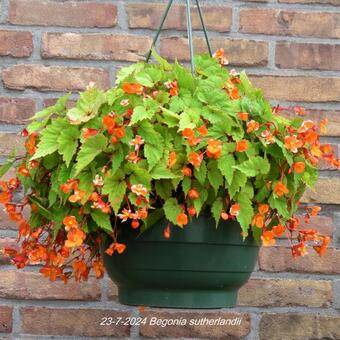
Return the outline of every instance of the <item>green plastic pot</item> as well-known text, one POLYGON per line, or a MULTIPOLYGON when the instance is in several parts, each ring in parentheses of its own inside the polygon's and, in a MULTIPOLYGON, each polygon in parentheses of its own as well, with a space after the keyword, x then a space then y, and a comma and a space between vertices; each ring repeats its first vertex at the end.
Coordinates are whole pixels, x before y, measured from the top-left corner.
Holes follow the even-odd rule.
POLYGON ((151 228, 140 235, 127 224, 119 238, 119 242, 125 243, 127 247, 123 254, 110 256, 104 253, 104 261, 108 274, 118 287, 120 303, 130 305, 177 308, 214 308, 233 307, 236 303, 238 289, 247 282, 256 264, 259 249, 254 239, 250 235, 244 242, 240 234, 241 230, 238 222, 230 220, 221 222, 217 229, 213 219, 207 214, 194 219, 183 229, 172 227, 170 239, 165 239, 162 232, 167 224, 165 219, 160 220, 151 228))

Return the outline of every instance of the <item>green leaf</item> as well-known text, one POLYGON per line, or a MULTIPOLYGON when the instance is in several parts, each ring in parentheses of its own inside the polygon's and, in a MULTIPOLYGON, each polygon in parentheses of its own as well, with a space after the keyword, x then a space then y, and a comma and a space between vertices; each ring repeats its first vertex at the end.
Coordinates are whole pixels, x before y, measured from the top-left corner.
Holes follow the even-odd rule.
POLYGON ((237 195, 237 201, 240 205, 240 210, 237 219, 241 226, 242 229, 245 234, 248 230, 251 223, 254 212, 251 199, 249 197, 247 193, 241 192, 237 195))
POLYGON ((163 155, 163 146, 160 144, 149 144, 145 143, 144 148, 144 156, 145 156, 147 160, 149 165, 149 169, 151 169, 157 164, 158 164, 163 155))
POLYGON ((232 199, 235 195, 240 189, 242 187, 246 184, 247 180, 247 176, 245 174, 238 170, 236 170, 233 177, 232 182, 231 184, 226 186, 227 187, 230 198, 232 199))
POLYGON ((173 173, 161 162, 153 168, 150 174, 151 174, 152 178, 157 180, 160 179, 169 179, 178 178, 179 176, 173 173))
POLYGON ((108 195, 109 200, 112 207, 116 215, 117 214, 118 214, 120 207, 125 195, 127 186, 126 183, 123 178, 121 178, 117 176, 112 176, 112 174, 109 175, 104 178, 104 185, 102 189, 102 193, 105 195, 108 195))
POLYGON ((288 210, 287 201, 285 198, 278 198, 280 197, 275 198, 274 194, 272 194, 269 199, 268 202, 271 208, 273 209, 277 209, 278 213, 285 218, 290 218, 291 216, 289 215, 291 215, 288 210))
POLYGON ((170 64, 164 59, 158 55, 154 48, 152 48, 152 55, 154 58, 163 69, 163 70, 168 71, 172 70, 172 65, 170 64))
POLYGON ((211 209, 212 214, 216 222, 216 226, 217 226, 220 220, 221 213, 223 208, 223 201, 221 197, 218 197, 214 203, 212 204, 211 209))
POLYGON ((91 211, 91 216, 95 222, 99 227, 105 231, 110 234, 112 233, 112 228, 110 219, 110 215, 104 213, 98 209, 97 209, 92 212, 91 211))
POLYGON ((218 168, 226 179, 229 184, 232 182, 234 173, 235 170, 233 166, 235 165, 235 159, 233 155, 229 154, 224 154, 218 159, 217 164, 218 162, 218 168))
POLYGON ((153 124, 147 121, 143 121, 139 124, 138 133, 146 142, 153 144, 163 144, 163 142, 164 142, 162 137, 154 128, 153 124))
POLYGON ((191 188, 192 184, 191 183, 191 178, 189 177, 184 177, 183 181, 182 182, 182 186, 184 194, 187 195, 187 194, 191 188))
POLYGON ((160 117, 161 122, 162 122, 170 127, 177 127, 180 119, 180 116, 172 111, 162 107, 162 112, 163 114, 161 119, 160 117))
POLYGON ((153 117, 154 113, 155 112, 149 111, 148 111, 142 106, 138 106, 134 108, 132 118, 131 116, 131 121, 129 125, 133 125, 143 120, 149 120, 153 117))
POLYGON ((78 140, 80 135, 80 131, 76 127, 72 126, 69 126, 68 128, 62 131, 57 139, 58 145, 59 143, 59 147, 58 152, 62 155, 67 167, 68 167, 73 157, 77 150, 78 144, 78 140))
POLYGON ((257 156, 249 159, 250 160, 245 161, 238 165, 234 165, 233 168, 239 170, 245 174, 249 177, 254 177, 258 175, 259 174, 267 174, 270 170, 270 164, 267 159, 268 158, 263 158, 259 156, 257 156))
POLYGON ((215 190, 216 194, 219 188, 219 187, 223 185, 223 177, 220 171, 217 167, 217 163, 215 160, 211 160, 208 164, 208 178, 210 183, 215 190))
POLYGON ((165 180, 159 180, 155 182, 155 188, 156 192, 162 199, 166 200, 170 198, 172 192, 172 188, 170 180, 169 180, 163 179, 165 180))
POLYGON ((105 136, 101 134, 98 134, 85 140, 81 147, 77 157, 77 161, 75 173, 75 177, 78 174, 95 159, 95 157, 101 153, 106 148, 107 144, 107 140, 105 136))
POLYGON ((123 145, 121 144, 117 144, 116 147, 114 154, 112 156, 111 161, 112 163, 111 168, 113 175, 117 171, 123 162, 124 160, 125 155, 123 145))
POLYGON ((4 176, 12 167, 14 164, 16 160, 16 154, 14 150, 9 156, 4 164, 0 166, 0 178, 4 176))
POLYGON ((202 209, 202 208, 206 201, 208 197, 208 193, 207 190, 199 190, 200 194, 199 198, 198 198, 193 201, 193 204, 196 210, 198 216, 202 209))
POLYGON ((52 121, 52 123, 44 129, 41 132, 40 140, 37 146, 37 150, 33 157, 31 158, 32 160, 40 158, 53 153, 58 150, 59 146, 56 139, 61 133, 63 131, 68 129, 69 125, 66 119, 59 118, 52 121))
POLYGON ((163 207, 166 218, 172 223, 176 225, 177 225, 177 215, 181 213, 182 211, 181 207, 180 206, 175 198, 169 198, 165 203, 163 207))
POLYGON ((205 182, 207 174, 207 169, 205 160, 203 160, 199 168, 194 168, 194 175, 196 179, 197 179, 199 183, 203 185, 205 182))
POLYGON ((118 72, 116 79, 116 84, 119 84, 124 81, 134 73, 137 72, 141 71, 144 67, 144 64, 142 63, 134 63, 129 66, 125 67, 122 67, 118 72))

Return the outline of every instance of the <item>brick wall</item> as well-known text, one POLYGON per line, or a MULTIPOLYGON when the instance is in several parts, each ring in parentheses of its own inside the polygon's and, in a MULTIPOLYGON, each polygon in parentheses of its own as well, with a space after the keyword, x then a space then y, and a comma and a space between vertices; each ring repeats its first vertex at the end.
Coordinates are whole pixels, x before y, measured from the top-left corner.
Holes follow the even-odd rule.
MULTIPOLYGON (((20 272, 13 269, 4 258, 0 258, 0 339, 21 338, 25 334, 29 339, 79 337, 138 338, 190 338, 301 339, 340 339, 340 248, 340 185, 340 175, 322 164, 322 172, 316 191, 305 194, 304 201, 321 203, 323 210, 321 216, 313 220, 313 225, 333 237, 332 247, 324 259, 313 255, 296 260, 292 259, 283 239, 277 247, 262 249, 258 268, 247 285, 241 289, 237 308, 218 311, 185 311, 130 308, 117 304, 116 287, 106 278, 102 281, 91 280, 81 285, 74 284, 50 283, 40 277, 35 267, 20 272), (101 317, 124 317, 131 315, 173 317, 225 317, 242 316, 242 324, 236 327, 200 327, 100 326, 101 317)), ((51 102, 64 91, 76 91, 84 88, 90 80, 105 88, 113 84, 116 68, 141 59, 148 49, 163 6, 155 1, 118 1, 100 0, 94 1, 0 0, 0 161, 15 144, 22 152, 21 142, 17 134, 34 111, 51 102)), ((340 133, 340 0, 263 0, 227 1, 204 1, 206 18, 214 48, 225 47, 232 67, 246 69, 255 83, 265 89, 268 98, 288 108, 297 104, 307 107, 311 117, 317 121, 327 116, 331 124, 323 140, 338 146, 340 133)), ((188 60, 187 43, 183 36, 185 28, 185 13, 183 7, 176 7, 172 12, 158 47, 166 58, 188 60)), ((14 241, 16 234, 14 226, 0 212, 0 245, 14 241)), ((196 32, 196 50, 204 51, 204 44, 201 32, 196 32)), ((195 29, 199 28, 198 18, 194 15, 193 24, 195 29)))

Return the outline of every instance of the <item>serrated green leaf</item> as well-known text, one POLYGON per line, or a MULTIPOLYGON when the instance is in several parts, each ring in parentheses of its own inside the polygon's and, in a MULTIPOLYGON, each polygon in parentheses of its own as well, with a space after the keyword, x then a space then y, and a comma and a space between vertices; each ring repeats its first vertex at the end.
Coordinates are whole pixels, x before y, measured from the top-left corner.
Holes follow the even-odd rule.
POLYGON ((224 154, 217 160, 218 168, 226 179, 229 184, 232 182, 235 169, 233 167, 235 164, 235 159, 233 155, 229 154, 224 154))
POLYGON ((211 160, 208 164, 208 179, 211 185, 214 189, 217 194, 218 189, 223 185, 223 177, 220 171, 217 166, 217 162, 215 160, 211 160))
POLYGON ((271 208, 273 209, 277 209, 278 213, 284 217, 284 218, 288 218, 291 217, 289 212, 288 209, 287 202, 285 198, 274 197, 274 194, 272 194, 269 199, 268 202, 271 208))
POLYGON ((141 121, 145 120, 149 120, 153 117, 154 113, 154 112, 146 110, 143 106, 138 106, 134 108, 132 118, 131 116, 131 121, 129 125, 133 125, 141 121))
POLYGON ((157 180, 160 179, 171 179, 178 178, 179 176, 171 172, 164 164, 160 162, 160 163, 153 168, 150 174, 151 174, 152 178, 157 180))
POLYGON ((205 160, 203 160, 199 168, 194 168, 194 176, 198 181, 199 183, 203 185, 205 182, 207 174, 207 169, 205 160))
POLYGON ((114 154, 112 155, 111 162, 112 162, 111 167, 112 173, 115 174, 115 173, 119 168, 123 162, 124 160, 125 155, 123 146, 122 144, 118 144, 116 147, 114 154))
POLYGON ((165 203, 163 207, 164 212, 167 219, 168 220, 172 223, 176 225, 177 225, 177 215, 181 213, 182 211, 181 207, 180 206, 175 198, 169 198, 165 203))
POLYGON ((109 200, 115 214, 118 214, 120 207, 125 195, 127 186, 125 181, 121 178, 114 176, 111 174, 107 176, 106 176, 104 180, 104 185, 102 189, 102 193, 105 195, 108 195, 109 200))
POLYGON ((78 154, 77 158, 77 162, 75 172, 75 176, 78 174, 95 159, 95 157, 101 153, 106 148, 107 144, 107 139, 104 135, 100 134, 98 134, 94 136, 87 139, 82 145, 78 154))
POLYGON ((31 158, 32 160, 40 158, 53 153, 58 150, 59 146, 55 139, 61 134, 61 132, 69 128, 69 125, 66 119, 59 118, 54 120, 51 124, 41 131, 40 140, 37 146, 37 150, 33 157, 31 158))
POLYGON ((241 192, 237 195, 237 202, 238 202, 240 206, 240 210, 237 216, 237 220, 240 224, 243 232, 247 232, 251 223, 254 212, 251 199, 249 197, 247 193, 241 192))
POLYGON ((104 213, 98 209, 97 209, 92 212, 91 211, 91 216, 97 225, 106 232, 110 234, 112 233, 112 228, 110 219, 110 215, 104 213))
POLYGON ((62 155, 63 159, 66 164, 67 168, 69 166, 72 159, 77 150, 78 145, 78 141, 80 134, 80 132, 77 127, 71 126, 70 125, 67 129, 63 130, 57 138, 57 141, 59 145, 58 152, 62 155))
POLYGON ((14 164, 16 160, 16 155, 15 151, 12 151, 12 152, 9 156, 4 164, 0 166, 0 178, 4 176, 12 167, 14 164))
POLYGON ((229 195, 231 199, 235 196, 235 195, 240 189, 242 187, 246 184, 247 180, 247 176, 245 174, 238 170, 236 170, 233 177, 232 182, 230 185, 226 185, 226 187, 228 190, 229 195))
POLYGON ((187 194, 191 188, 191 178, 189 177, 184 177, 183 181, 182 182, 182 186, 184 194, 187 195, 187 194))
POLYGON ((258 175, 259 174, 267 174, 270 170, 270 163, 269 163, 267 158, 264 158, 259 156, 255 156, 246 161, 245 161, 238 165, 234 165, 232 168, 237 169, 245 174, 249 177, 254 177, 258 175))
POLYGON ((149 165, 149 169, 151 169, 157 164, 158 164, 163 155, 163 149, 162 145, 152 144, 147 144, 147 142, 144 146, 144 156, 145 156, 147 160, 149 165))
POLYGON ((211 211, 214 218, 216 222, 216 226, 217 226, 220 220, 221 213, 223 208, 223 201, 221 197, 218 197, 212 205, 211 207, 211 211))

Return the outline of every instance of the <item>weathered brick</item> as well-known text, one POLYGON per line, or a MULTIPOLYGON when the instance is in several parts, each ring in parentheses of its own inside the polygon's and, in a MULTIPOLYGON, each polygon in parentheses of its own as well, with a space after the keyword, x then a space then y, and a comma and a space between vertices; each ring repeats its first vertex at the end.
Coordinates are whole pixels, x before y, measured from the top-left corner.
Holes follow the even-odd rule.
MULTIPOLYGON (((11 238, 0 238, 0 250, 6 247, 15 248, 17 247, 17 244, 15 239, 11 238)), ((1 251, 0 252, 0 265, 7 264, 11 263, 10 262, 9 258, 7 256, 3 255, 1 251)))
POLYGON ((331 281, 321 280, 304 280, 274 279, 265 279, 255 278, 249 280, 247 284, 240 289, 238 297, 238 305, 244 306, 267 307, 303 306, 312 307, 330 307, 332 300, 332 285, 331 281))
POLYGON ((287 10, 271 9, 249 8, 240 10, 240 32, 250 33, 276 35, 299 36, 330 38, 340 38, 340 13, 324 12, 285 11, 287 10))
POLYGON ((307 190, 303 197, 301 201, 305 203, 313 203, 334 204, 340 204, 340 194, 339 196, 340 188, 340 178, 336 177, 332 178, 326 178, 320 177, 317 182, 314 190, 307 189, 307 190))
POLYGON ((140 334, 145 337, 150 338, 191 338, 200 339, 198 338, 221 339, 238 339, 247 335, 250 331, 251 324, 249 315, 244 313, 235 313, 222 311, 218 312, 207 312, 199 311, 191 312, 165 311, 157 309, 147 309, 141 313, 141 318, 147 318, 146 324, 140 325, 140 334), (232 319, 241 318, 241 324, 233 326, 203 325, 190 325, 190 320, 194 320, 193 323, 205 318, 211 320, 215 320, 219 318, 224 319, 232 319), (165 327, 157 325, 150 325, 150 320, 153 316, 159 319, 181 319, 186 320, 186 326, 174 325, 169 325, 165 327))
POLYGON ((340 274, 340 250, 332 248, 328 249, 326 255, 321 257, 312 249, 309 249, 309 254, 303 257, 294 258, 291 253, 291 249, 287 247, 276 246, 274 247, 264 247, 260 249, 259 261, 260 269, 264 271, 273 272, 279 272, 283 271, 294 272, 300 272, 330 274, 340 274))
POLYGON ((338 316, 312 314, 292 313, 278 314, 264 314, 261 319, 260 324, 260 339, 265 340, 278 339, 282 340, 301 339, 340 339, 340 317, 338 316))
POLYGON ((60 26, 77 27, 114 27, 117 22, 117 10, 116 6, 109 3, 87 2, 72 1, 60 2, 44 0, 11 0, 9 10, 9 19, 10 23, 18 25, 60 26))
POLYGON ((118 294, 118 288, 116 284, 110 280, 109 282, 108 291, 108 299, 111 300, 117 300, 118 294))
POLYGON ((110 60, 129 61, 133 62, 144 59, 151 46, 152 41, 151 37, 130 35, 104 34, 89 34, 67 33, 44 33, 42 40, 42 54, 43 58, 81 59, 90 60, 110 60))
POLYGON ((52 282, 48 280, 43 279, 40 273, 17 271, 2 271, 0 277, 0 298, 8 299, 37 300, 99 300, 101 295, 101 286, 99 280, 91 277, 87 282, 80 284, 72 280, 66 285, 61 281, 52 282))
POLYGON ((340 70, 340 45, 322 44, 311 44, 283 42, 278 42, 276 49, 276 65, 281 68, 298 69, 307 69, 330 70, 340 70))
POLYGON ((8 156, 14 150, 12 149, 16 149, 17 155, 20 156, 25 154, 24 140, 25 139, 18 134, 5 132, 0 132, 0 154, 4 156, 8 156))
POLYGON ((340 6, 340 4, 339 0, 278 0, 280 4, 281 3, 298 4, 323 4, 327 5, 340 6))
POLYGON ((121 338, 128 337, 130 333, 130 326, 121 324, 106 326, 100 325, 104 317, 112 317, 114 321, 117 317, 121 317, 123 321, 130 316, 130 312, 124 311, 115 311, 111 309, 91 309, 77 308, 73 309, 33 307, 25 307, 20 310, 22 321, 22 331, 28 334, 43 335, 74 336, 96 337, 107 336, 121 338))
POLYGON ((33 42, 32 33, 28 32, 1 30, 0 33, 0 56, 24 57, 30 56, 33 50, 33 42))
POLYGON ((296 216, 300 219, 300 223, 301 229, 314 229, 318 230, 321 234, 327 235, 332 237, 332 236, 334 232, 334 222, 332 217, 328 216, 319 216, 311 217, 310 222, 309 224, 305 223, 303 216, 300 215, 296 216))
MULTIPOLYGON (((215 50, 222 48, 226 51, 228 59, 231 65, 240 66, 247 66, 266 65, 268 61, 268 44, 264 42, 249 40, 240 40, 221 38, 212 38, 211 43, 212 49, 215 50)), ((190 60, 190 56, 188 44, 188 40, 186 38, 176 37, 161 38, 161 55, 166 58, 173 60, 177 59, 179 60, 186 61, 190 60)), ((207 53, 207 46, 204 38, 195 38, 194 43, 195 53, 207 53)))
POLYGON ((32 116, 36 110, 35 102, 33 99, 25 98, 0 97, 0 122, 10 124, 24 124, 26 120, 32 116))
MULTIPOLYGON (((306 114, 303 119, 311 120, 318 124, 319 124, 322 119, 327 118, 329 122, 327 126, 327 130, 321 135, 328 136, 340 136, 340 110, 330 110, 316 109, 312 109, 306 108, 306 114)), ((293 118, 296 117, 296 113, 294 112, 293 108, 288 108, 280 111, 280 115, 283 115, 289 118, 293 118)))
POLYGON ((32 88, 44 91, 73 91, 85 89, 89 82, 94 81, 99 88, 108 88, 110 85, 110 80, 108 70, 96 68, 76 67, 47 66, 39 65, 25 65, 16 65, 3 70, 2 75, 4 84, 7 88, 21 90, 28 88, 32 88))
MULTIPOLYGON (((46 107, 52 106, 55 105, 58 99, 56 98, 48 98, 43 101, 43 106, 46 107)), ((75 106, 76 102, 76 100, 74 100, 70 99, 67 103, 67 108, 71 108, 75 106)))
POLYGON ((12 307, 4 306, 0 306, 0 316, 1 314, 0 323, 0 333, 11 333, 12 331, 13 322, 12 317, 13 308, 12 307))
MULTIPOLYGON (((140 28, 157 29, 161 17, 165 9, 165 4, 153 4, 141 3, 139 4, 128 4, 127 6, 128 20, 130 28, 140 28)), ((212 31, 227 32, 230 30, 232 17, 232 11, 230 7, 222 6, 205 6, 201 8, 204 13, 204 17, 207 28, 212 31)), ((174 5, 170 11, 164 25, 164 29, 171 29, 186 30, 186 11, 185 6, 174 5)), ((193 29, 201 30, 202 28, 196 7, 191 9, 192 17, 192 21, 193 29)))
POLYGON ((299 77, 295 76, 252 76, 250 77, 254 84, 256 86, 263 89, 266 97, 270 99, 295 101, 316 102, 340 101, 340 78, 330 77, 317 77, 303 76, 299 77))

